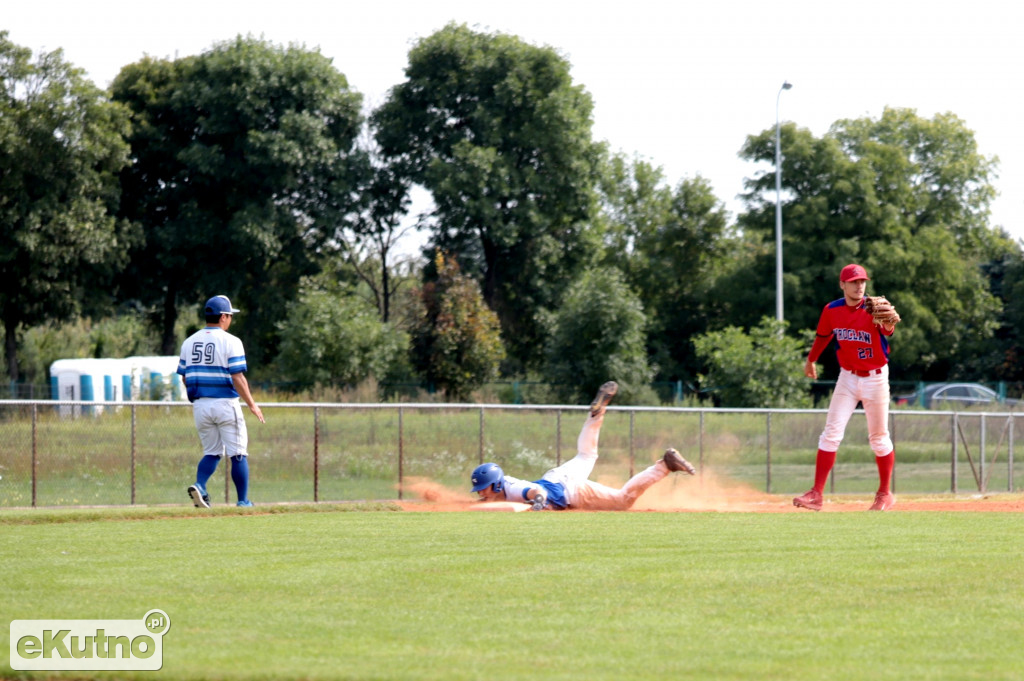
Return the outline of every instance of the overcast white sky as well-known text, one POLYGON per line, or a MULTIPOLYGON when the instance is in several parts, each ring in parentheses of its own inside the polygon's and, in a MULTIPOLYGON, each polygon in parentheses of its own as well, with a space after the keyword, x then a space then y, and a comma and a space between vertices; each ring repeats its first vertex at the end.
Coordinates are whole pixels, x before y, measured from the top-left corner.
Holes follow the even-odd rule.
POLYGON ((866 116, 878 118, 886 106, 915 109, 922 118, 952 111, 974 131, 982 154, 999 157, 998 197, 992 207, 992 224, 1002 226, 1017 238, 1024 238, 1024 88, 1020 85, 1024 68, 1024 4, 1002 0, 862 0, 853 4, 808 0, 684 2, 633 0, 625 2, 546 0, 367 0, 362 2, 179 0, 172 3, 117 0, 37 0, 30 2, 4 1, 0 24, 14 43, 39 51, 63 48, 67 60, 84 69, 96 84, 106 88, 122 67, 147 55, 163 58, 196 54, 240 34, 321 50, 371 107, 381 104, 389 88, 402 81, 410 45, 453 20, 483 30, 513 34, 533 44, 553 46, 571 62, 573 79, 594 97, 594 136, 616 151, 635 154, 663 168, 669 183, 702 174, 735 216, 743 180, 760 169, 736 158, 746 136, 775 126, 777 96, 784 80, 794 84, 779 100, 779 117, 822 135, 835 120, 866 116))

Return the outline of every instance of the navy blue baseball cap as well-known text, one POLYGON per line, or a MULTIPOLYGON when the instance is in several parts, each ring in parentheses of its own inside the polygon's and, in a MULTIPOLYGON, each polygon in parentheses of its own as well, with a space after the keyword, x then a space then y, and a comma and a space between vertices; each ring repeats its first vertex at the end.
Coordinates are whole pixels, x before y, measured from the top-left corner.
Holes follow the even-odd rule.
POLYGON ((227 314, 232 315, 241 311, 233 308, 230 299, 226 296, 220 294, 209 299, 205 305, 205 316, 227 314))

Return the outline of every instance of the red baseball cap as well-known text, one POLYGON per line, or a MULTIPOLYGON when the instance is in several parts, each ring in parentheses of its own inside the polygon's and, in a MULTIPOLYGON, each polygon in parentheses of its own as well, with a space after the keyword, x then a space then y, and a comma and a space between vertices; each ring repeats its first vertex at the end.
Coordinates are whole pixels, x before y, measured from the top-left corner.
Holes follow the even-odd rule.
POLYGON ((840 276, 840 282, 846 282, 863 279, 866 280, 870 280, 865 270, 861 265, 855 264, 849 264, 842 269, 840 276))

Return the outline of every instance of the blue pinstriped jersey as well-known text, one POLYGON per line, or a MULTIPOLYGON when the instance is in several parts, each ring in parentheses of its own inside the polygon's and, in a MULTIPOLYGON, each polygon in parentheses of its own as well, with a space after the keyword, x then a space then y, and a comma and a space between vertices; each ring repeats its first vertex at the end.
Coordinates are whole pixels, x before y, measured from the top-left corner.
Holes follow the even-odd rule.
POLYGON ((244 348, 240 339, 216 326, 208 326, 189 337, 182 345, 177 373, 184 377, 188 399, 192 401, 201 398, 239 398, 233 384, 232 375, 247 370, 244 348))
POLYGON ((556 510, 563 510, 568 507, 568 503, 563 484, 546 480, 540 480, 529 482, 509 476, 505 476, 503 487, 506 500, 516 502, 529 503, 527 492, 534 487, 540 487, 546 490, 548 505, 556 510))

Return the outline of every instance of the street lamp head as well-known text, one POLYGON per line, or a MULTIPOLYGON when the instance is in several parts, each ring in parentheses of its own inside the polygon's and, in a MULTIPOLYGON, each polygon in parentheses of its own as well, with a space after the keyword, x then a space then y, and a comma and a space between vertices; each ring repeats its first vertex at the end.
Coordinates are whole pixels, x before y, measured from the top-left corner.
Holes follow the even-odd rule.
POLYGON ((792 88, 792 84, 787 81, 785 81, 782 86, 782 89, 787 90, 791 89, 792 88))

